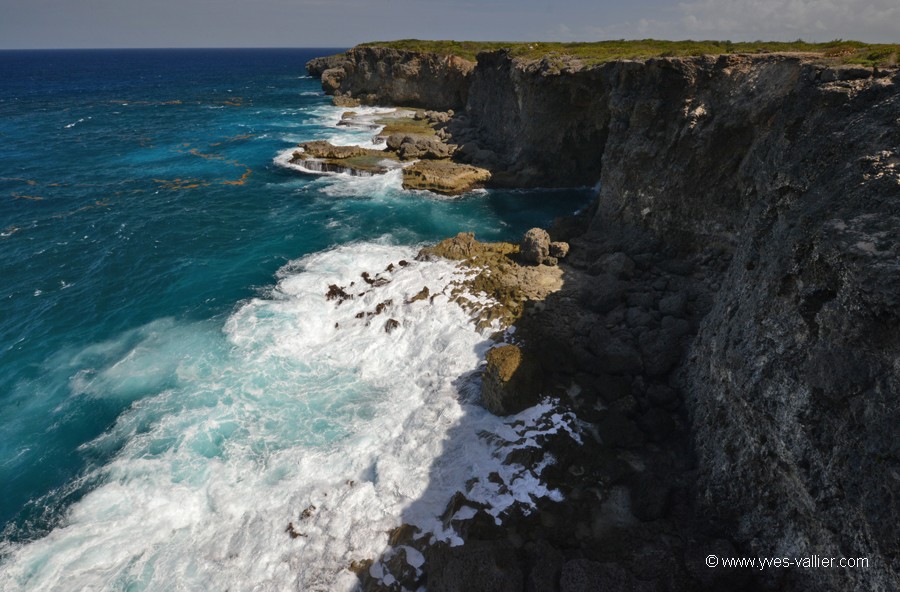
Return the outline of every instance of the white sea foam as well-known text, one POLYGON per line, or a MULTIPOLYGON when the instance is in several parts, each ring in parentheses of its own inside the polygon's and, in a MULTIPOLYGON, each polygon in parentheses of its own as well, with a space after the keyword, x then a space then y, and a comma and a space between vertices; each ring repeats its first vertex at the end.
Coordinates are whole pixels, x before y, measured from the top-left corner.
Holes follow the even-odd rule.
POLYGON ((86 118, 81 118, 74 122, 68 124, 64 126, 67 129, 72 128, 78 124, 84 122, 84 121, 92 119, 92 117, 90 116, 86 118))
MULTIPOLYGON (((540 430, 562 429, 547 403, 508 420, 493 417, 477 404, 477 381, 471 378, 490 342, 478 333, 462 309, 444 298, 405 304, 425 286, 439 295, 459 274, 449 262, 414 262, 414 248, 371 243, 345 246, 286 264, 269 296, 244 302, 220 327, 211 322, 191 324, 164 319, 88 349, 76 357, 71 396, 134 400, 109 431, 84 447, 115 453, 113 460, 90 475, 101 484, 72 506, 63 524, 42 539, 9 550, 0 568, 0 590, 147 590, 350 590, 358 581, 347 568, 352 560, 375 559, 387 546, 387 531, 403 522, 413 524, 453 544, 461 541, 437 519, 453 493, 480 477, 467 495, 488 504, 496 517, 512 503, 533 504, 533 496, 557 496, 531 471, 501 463, 508 449, 529 446, 540 430), (339 304, 324 295, 330 284, 342 285, 356 297, 339 304), (391 282, 373 289, 360 277, 364 270, 391 282), (485 477, 497 471, 506 484, 501 487, 485 477), (384 331, 388 317, 400 323, 391 333, 384 331), (381 315, 366 316, 388 300, 381 315)), ((421 557, 409 548, 408 561, 420 564, 421 557)))

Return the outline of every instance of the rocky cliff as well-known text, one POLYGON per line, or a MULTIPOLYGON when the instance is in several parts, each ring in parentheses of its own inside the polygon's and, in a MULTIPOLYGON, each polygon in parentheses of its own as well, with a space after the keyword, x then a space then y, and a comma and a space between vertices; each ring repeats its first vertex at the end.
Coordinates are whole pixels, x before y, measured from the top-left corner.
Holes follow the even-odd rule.
POLYGON ((321 75, 324 90, 330 94, 356 99, 365 104, 386 104, 442 110, 463 109, 468 101, 469 78, 475 66, 473 62, 454 56, 445 56, 429 53, 418 53, 387 48, 353 48, 344 54, 315 59, 306 66, 310 75, 321 75))
POLYGON ((760 557, 866 557, 868 569, 773 569, 755 575, 755 586, 777 589, 897 590, 900 586, 900 449, 898 445, 900 386, 900 74, 898 70, 827 66, 806 55, 746 55, 618 61, 588 67, 573 59, 516 60, 503 52, 479 54, 477 66, 459 59, 376 48, 353 49, 339 70, 323 74, 324 88, 377 103, 411 103, 437 109, 466 107, 448 126, 458 144, 474 144, 467 153, 491 152, 497 178, 523 186, 600 184, 596 203, 578 233, 569 229, 575 306, 564 302, 531 330, 556 348, 556 362, 610 405, 620 405, 620 416, 652 435, 669 412, 685 420, 691 443, 690 491, 694 509, 730 554, 760 557), (609 402, 611 384, 620 392, 609 402))

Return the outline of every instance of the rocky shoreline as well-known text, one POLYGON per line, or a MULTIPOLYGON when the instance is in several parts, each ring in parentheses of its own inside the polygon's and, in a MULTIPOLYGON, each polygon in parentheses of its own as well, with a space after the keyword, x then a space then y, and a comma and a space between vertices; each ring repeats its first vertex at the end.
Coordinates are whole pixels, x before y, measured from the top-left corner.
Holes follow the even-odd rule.
POLYGON ((324 141, 302 142, 289 162, 313 173, 333 172, 361 176, 383 174, 395 168, 402 168, 403 189, 430 191, 445 195, 458 195, 484 186, 492 178, 489 170, 460 162, 457 153, 463 154, 458 145, 445 142, 450 137, 445 131, 446 122, 453 116, 453 112, 419 111, 398 109, 374 119, 360 117, 354 112, 345 112, 339 125, 366 127, 380 130, 373 138, 373 144, 383 144, 385 148, 379 149, 356 146, 336 146, 324 141))
MULTIPOLYGON (((492 349, 482 383, 486 405, 508 414, 542 394, 553 396, 586 427, 584 443, 549 436, 542 444, 556 459, 540 476, 563 493, 564 502, 541 501, 539 512, 506 515, 501 525, 474 516, 455 526, 467 541, 461 548, 417 543, 413 533, 398 533, 391 544, 417 545, 427 561, 419 572, 397 573, 389 589, 470 590, 895 590, 899 588, 900 456, 895 439, 900 419, 900 70, 826 66, 808 57, 772 54, 620 61, 590 67, 558 55, 540 60, 514 59, 503 51, 480 54, 476 63, 452 57, 367 46, 309 64, 309 72, 323 77, 323 87, 340 101, 454 111, 438 125, 453 160, 418 161, 484 167, 486 185, 600 185, 597 201, 581 218, 556 221, 539 256, 516 260, 534 244, 486 247, 463 234, 431 252, 482 268, 485 261, 527 286, 541 283, 522 270, 546 268, 558 277, 534 293, 483 275, 479 288, 506 304, 490 319, 515 324, 517 342, 492 349), (714 569, 702 563, 710 553, 722 557, 866 557, 867 569, 714 569), (550 240, 570 246, 558 267, 550 251, 550 240)), ((379 589, 385 582, 360 567, 364 589, 379 589)), ((448 520, 467 504, 462 491, 448 509, 448 520)), ((387 138, 398 154, 422 146, 387 138)))

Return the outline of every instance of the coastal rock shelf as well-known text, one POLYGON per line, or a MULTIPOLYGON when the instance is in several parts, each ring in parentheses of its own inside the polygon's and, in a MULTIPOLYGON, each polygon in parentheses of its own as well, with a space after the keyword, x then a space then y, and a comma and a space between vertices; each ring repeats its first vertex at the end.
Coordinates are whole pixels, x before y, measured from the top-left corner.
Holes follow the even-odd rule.
POLYGON ((354 176, 375 176, 402 167, 403 189, 430 191, 445 195, 458 195, 484 186, 491 178, 490 170, 450 160, 457 150, 456 144, 447 144, 440 138, 444 128, 435 128, 449 120, 450 114, 432 111, 420 112, 399 109, 390 113, 373 116, 360 116, 352 111, 344 113, 338 125, 378 130, 372 143, 386 145, 383 149, 367 148, 355 145, 343 146, 320 140, 301 143, 288 162, 310 173, 342 173, 354 176))
MULTIPOLYGON (((487 170, 478 184, 521 187, 598 185, 597 202, 578 218, 557 222, 548 237, 572 246, 561 269, 564 285, 516 322, 518 345, 528 348, 544 391, 558 393, 597 436, 597 446, 577 452, 554 448, 564 502, 543 504, 536 515, 509 517, 499 531, 468 530, 466 550, 429 556, 423 571, 433 589, 464 589, 483 584, 468 566, 491 562, 522 589, 773 590, 894 590, 900 588, 897 426, 900 422, 900 200, 900 70, 895 66, 847 66, 813 54, 735 54, 587 62, 563 54, 524 59, 504 50, 479 53, 477 60, 394 48, 362 46, 310 65, 328 93, 363 103, 455 111, 448 121, 432 125, 443 144, 454 145, 453 162, 487 170), (767 570, 752 574, 706 568, 702 559, 711 552, 721 556, 866 557, 868 569, 767 570), (531 568, 547 564, 549 575, 531 568)), ((495 353, 487 388, 525 365, 513 350, 495 353)))

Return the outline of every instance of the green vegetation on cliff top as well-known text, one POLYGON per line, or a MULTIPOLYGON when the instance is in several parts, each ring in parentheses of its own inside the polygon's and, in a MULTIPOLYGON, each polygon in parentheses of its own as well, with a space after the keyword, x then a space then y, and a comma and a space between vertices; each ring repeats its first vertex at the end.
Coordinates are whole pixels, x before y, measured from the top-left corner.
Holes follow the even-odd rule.
POLYGON ((363 43, 358 47, 387 47, 401 50, 453 55, 474 61, 478 52, 508 49, 515 58, 538 59, 551 55, 566 55, 578 58, 590 64, 600 63, 622 59, 644 59, 654 57, 667 57, 713 55, 740 53, 804 53, 817 54, 829 62, 870 66, 877 65, 896 65, 900 59, 900 44, 868 44, 856 41, 837 40, 823 43, 810 43, 800 40, 792 42, 748 42, 710 41, 620 40, 578 43, 540 42, 499 42, 437 41, 407 39, 395 41, 363 43))

